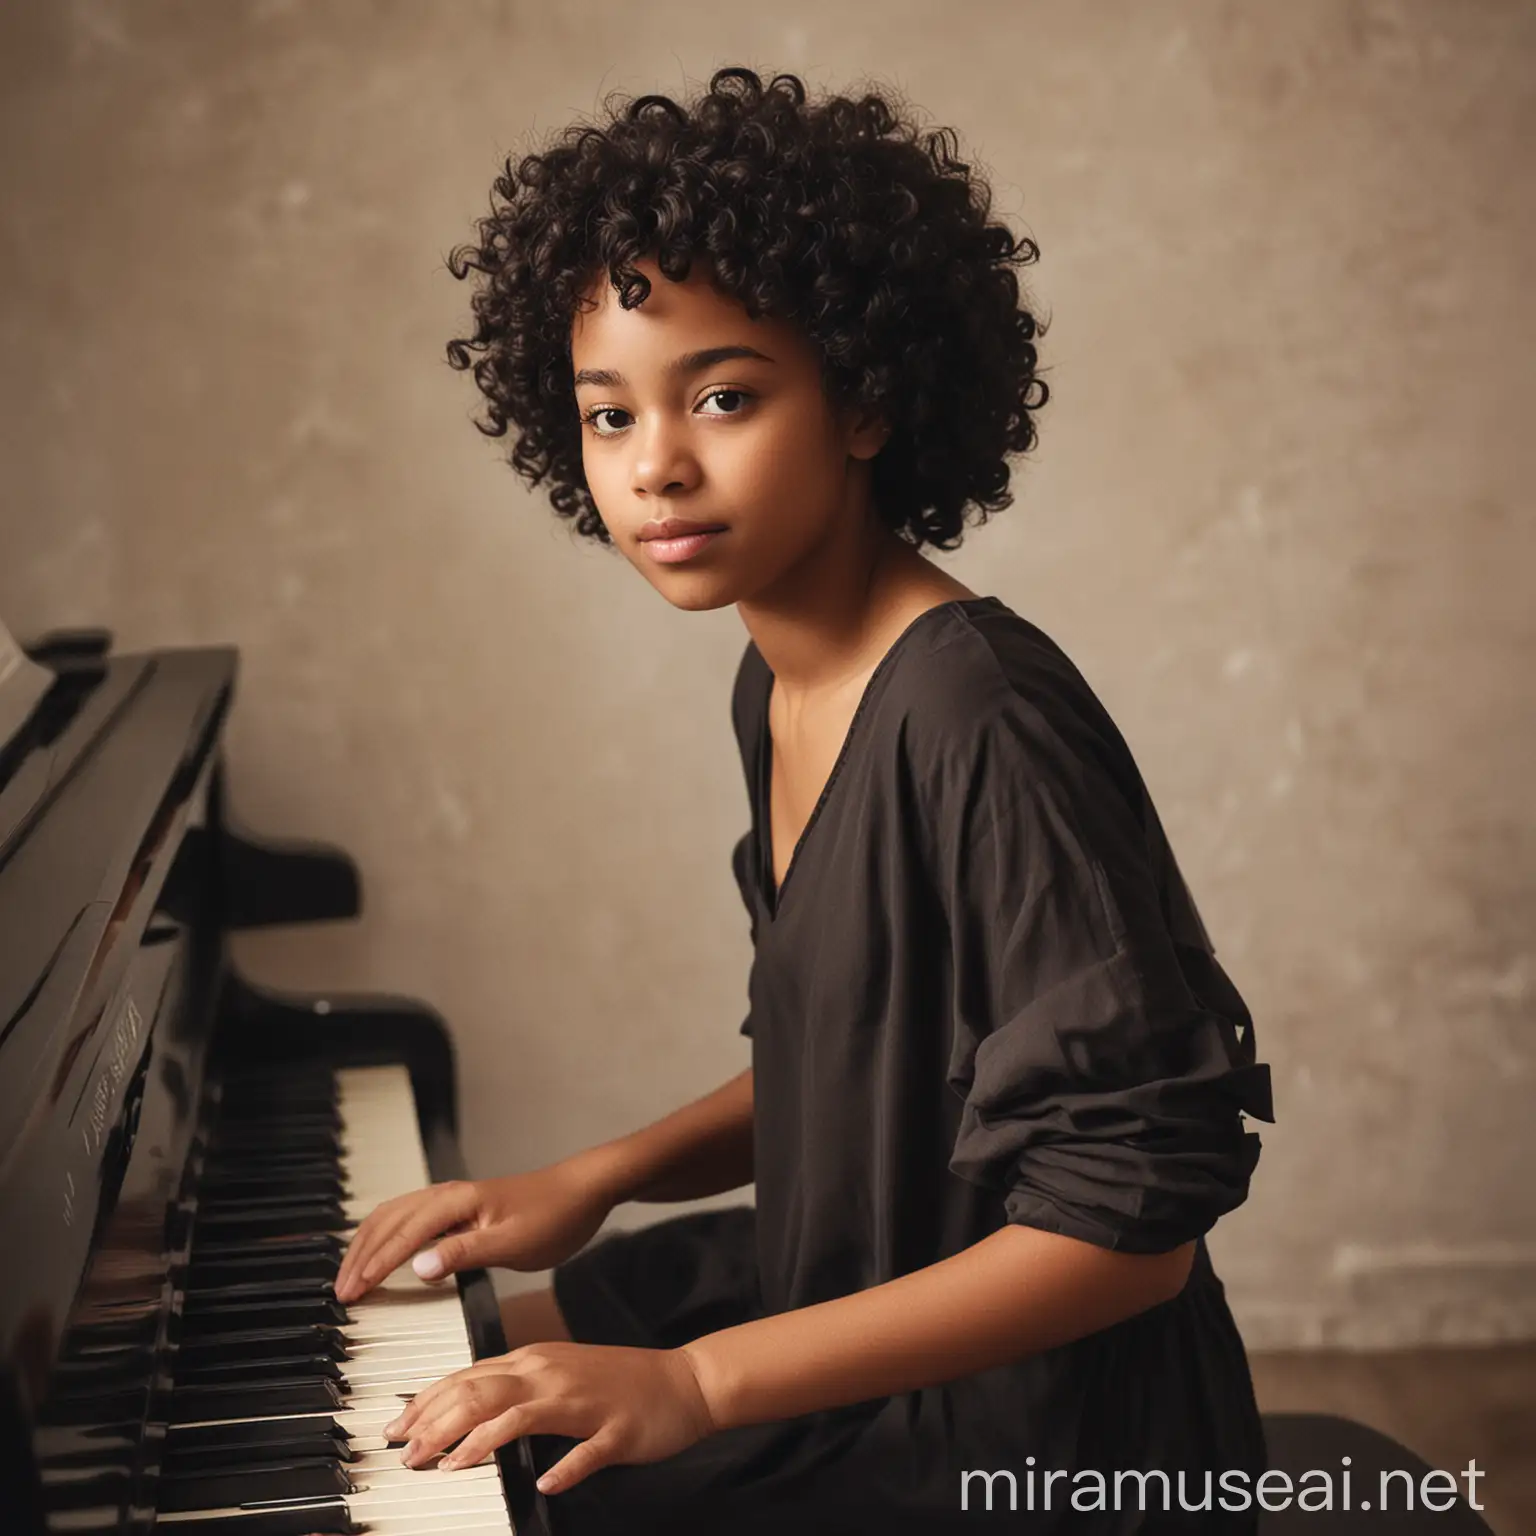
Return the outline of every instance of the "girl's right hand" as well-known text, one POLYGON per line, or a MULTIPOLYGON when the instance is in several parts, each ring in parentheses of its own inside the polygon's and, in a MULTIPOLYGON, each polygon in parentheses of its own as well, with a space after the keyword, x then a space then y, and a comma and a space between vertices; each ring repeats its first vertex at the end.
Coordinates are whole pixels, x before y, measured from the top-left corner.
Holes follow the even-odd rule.
POLYGON ((583 1161, 569 1159, 534 1172, 489 1180, 445 1182, 383 1202, 361 1223, 343 1257, 333 1290, 343 1304, 360 1297, 415 1254, 415 1270, 423 1279, 440 1280, 464 1269, 491 1265, 523 1270, 550 1269, 576 1253, 595 1234, 616 1202, 583 1161))

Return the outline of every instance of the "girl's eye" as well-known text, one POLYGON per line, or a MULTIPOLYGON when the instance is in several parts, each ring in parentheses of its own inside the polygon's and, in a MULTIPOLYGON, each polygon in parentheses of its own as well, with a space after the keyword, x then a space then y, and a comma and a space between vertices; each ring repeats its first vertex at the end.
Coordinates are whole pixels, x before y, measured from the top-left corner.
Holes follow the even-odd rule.
MULTIPOLYGON (((749 398, 745 391, 732 388, 718 388, 709 392, 704 399, 711 400, 721 397, 731 397, 743 402, 749 398)), ((735 410, 724 412, 728 415, 741 414, 741 409, 739 407, 735 410)))
POLYGON ((597 407, 583 413, 582 420, 591 427, 596 436, 611 436, 615 433, 601 431, 598 427, 598 418, 613 414, 623 414, 617 408, 605 407, 597 407))
MULTIPOLYGON (((599 418, 615 415, 623 416, 629 414, 618 407, 597 406, 583 413, 581 419, 599 437, 615 437, 622 431, 622 427, 606 430, 599 429, 599 418)), ((711 391, 704 397, 707 402, 725 396, 743 403, 751 398, 747 392, 740 389, 721 387, 711 391)), ((736 409, 707 414, 723 414, 727 416, 742 414, 742 406, 738 404, 736 409)))

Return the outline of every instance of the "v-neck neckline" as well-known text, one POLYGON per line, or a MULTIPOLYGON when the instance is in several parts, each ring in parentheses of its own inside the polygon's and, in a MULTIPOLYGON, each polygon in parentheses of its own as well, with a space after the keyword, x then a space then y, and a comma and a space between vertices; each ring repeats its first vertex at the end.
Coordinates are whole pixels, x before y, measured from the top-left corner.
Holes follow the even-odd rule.
POLYGON ((917 614, 895 638, 873 670, 864 687, 829 774, 793 848, 781 882, 774 879, 775 854, 772 824, 772 797, 773 740, 770 725, 770 705, 777 678, 764 662, 769 682, 764 694, 758 741, 758 885, 766 905, 768 921, 774 923, 782 911, 785 892, 854 744, 860 721, 874 695, 876 686, 910 635, 936 613, 958 609, 963 611, 967 605, 995 605, 1001 600, 991 596, 949 599, 917 614))

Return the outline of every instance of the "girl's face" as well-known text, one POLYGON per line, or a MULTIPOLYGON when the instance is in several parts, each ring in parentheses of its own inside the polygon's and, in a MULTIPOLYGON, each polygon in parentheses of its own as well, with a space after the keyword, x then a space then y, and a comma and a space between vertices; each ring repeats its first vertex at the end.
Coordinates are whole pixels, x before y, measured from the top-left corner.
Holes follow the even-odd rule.
POLYGON ((867 464, 885 440, 879 420, 839 420, 823 394, 816 351, 791 323, 773 319, 749 320, 740 304, 711 286, 706 263, 696 259, 685 283, 669 281, 649 259, 635 263, 653 284, 643 305, 625 312, 605 274, 599 281, 598 309, 577 315, 572 331, 572 356, 587 485, 616 546, 668 601, 686 610, 709 610, 745 600, 772 601, 823 551, 871 526, 867 464), (685 524, 712 532, 689 535, 685 524))

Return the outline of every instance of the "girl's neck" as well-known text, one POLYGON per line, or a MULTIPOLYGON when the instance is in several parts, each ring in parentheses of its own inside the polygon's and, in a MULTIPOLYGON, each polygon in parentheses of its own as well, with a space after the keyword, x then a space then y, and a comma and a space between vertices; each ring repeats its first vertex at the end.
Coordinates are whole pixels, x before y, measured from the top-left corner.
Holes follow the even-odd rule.
POLYGON ((977 595, 881 525, 843 551, 819 551, 815 563, 771 595, 736 605, 747 629, 775 678, 775 691, 782 703, 791 700, 810 702, 851 689, 858 692, 891 645, 919 614, 944 602, 977 595))

